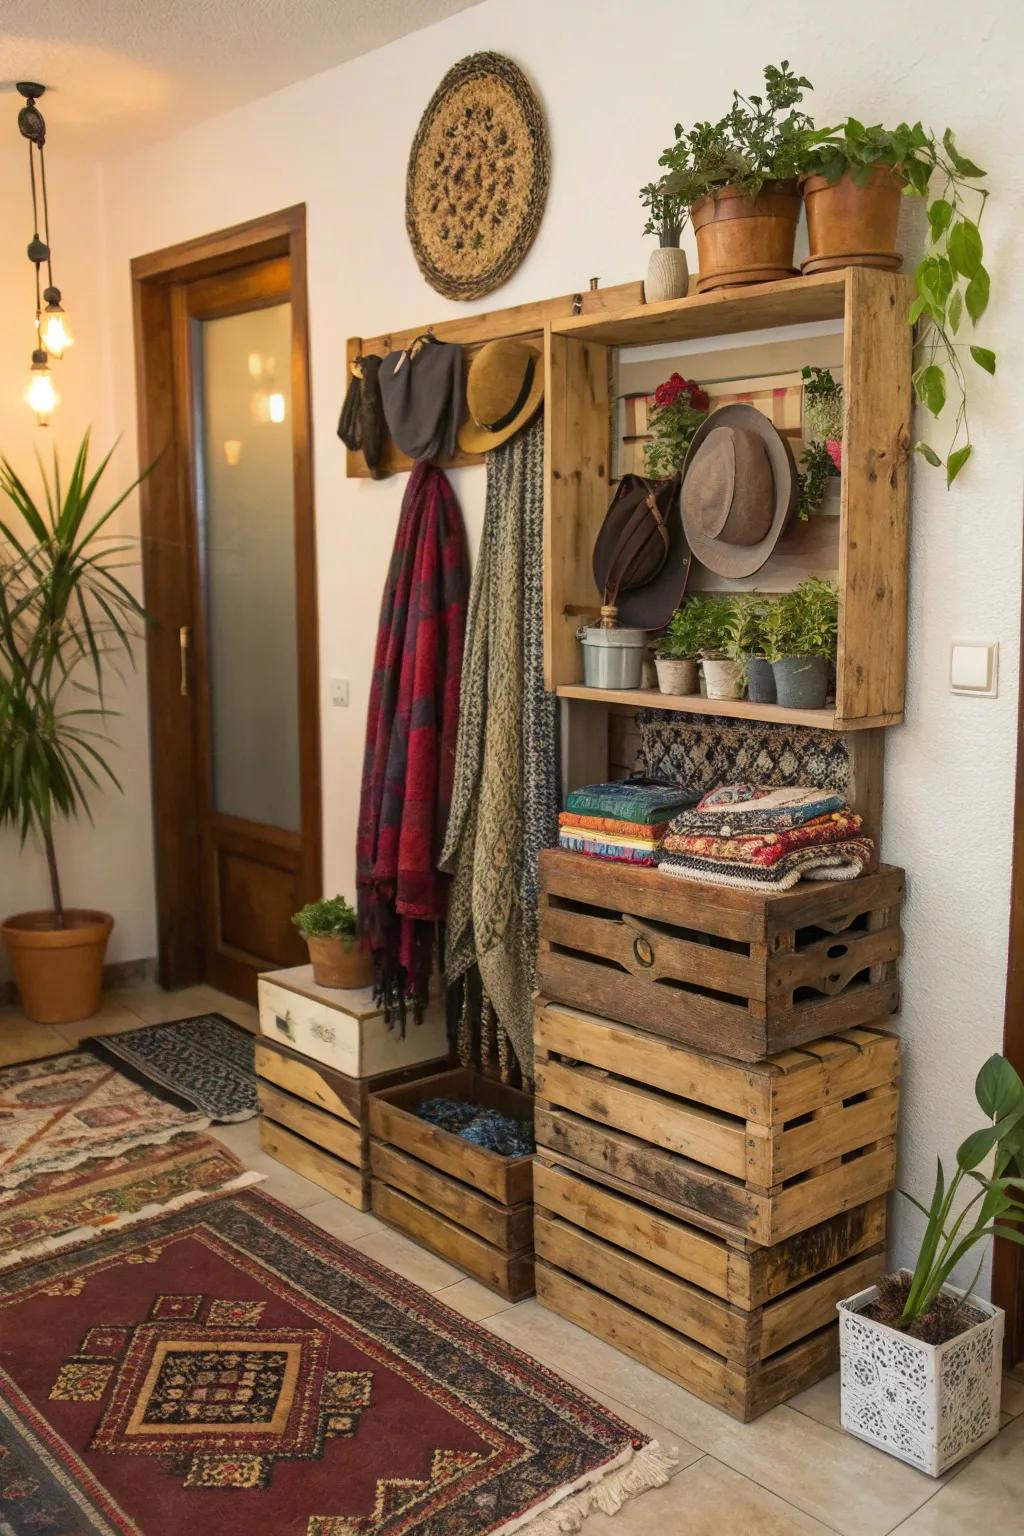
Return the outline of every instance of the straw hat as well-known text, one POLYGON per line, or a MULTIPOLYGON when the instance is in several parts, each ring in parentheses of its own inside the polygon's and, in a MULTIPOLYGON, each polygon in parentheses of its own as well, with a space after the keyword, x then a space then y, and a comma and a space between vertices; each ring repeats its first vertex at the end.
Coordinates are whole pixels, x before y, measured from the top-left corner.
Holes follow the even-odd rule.
POLYGON ((458 440, 460 448, 467 453, 485 453, 513 436, 533 416, 543 399, 544 387, 543 358, 538 350, 516 340, 497 340, 484 345, 471 363, 466 382, 466 400, 470 416, 459 429, 458 440))
POLYGON ((788 444, 765 415, 749 404, 737 403, 722 407, 707 417, 694 436, 683 465, 682 522, 693 556, 708 569, 729 579, 753 575, 769 559, 796 505, 799 487, 796 466, 788 444))

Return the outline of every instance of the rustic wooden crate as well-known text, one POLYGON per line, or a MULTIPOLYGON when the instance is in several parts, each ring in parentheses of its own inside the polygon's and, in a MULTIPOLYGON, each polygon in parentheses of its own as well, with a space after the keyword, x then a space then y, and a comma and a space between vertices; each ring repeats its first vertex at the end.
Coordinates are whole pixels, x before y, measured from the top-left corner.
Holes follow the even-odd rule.
POLYGON ((532 1157, 504 1158, 424 1121, 415 1112, 416 1107, 432 1097, 449 1097, 496 1108, 521 1120, 532 1120, 533 1106, 530 1096, 486 1077, 471 1068, 460 1068, 371 1095, 369 1115, 371 1132, 372 1208, 379 1216, 512 1301, 534 1292, 532 1176, 532 1157))
POLYGON ((700 1052, 632 1028, 542 1000, 537 1006, 536 1038, 537 1145, 633 1189, 644 1199, 658 1198, 687 1220, 721 1234, 744 1237, 771 1246, 891 1189, 894 1177, 899 1065, 898 1037, 877 1028, 854 1028, 750 1065, 700 1052))
POLYGON ((753 892, 676 879, 649 868, 621 866, 560 850, 546 850, 540 854, 540 929, 539 984, 546 997, 584 1007, 666 1037, 749 1062, 853 1026, 878 1022, 898 1006, 898 959, 903 945, 899 917, 904 885, 903 870, 887 866, 851 882, 805 881, 786 892, 753 892))
POLYGON ((272 1042, 288 1045, 306 1059, 320 1063, 351 1079, 370 1077, 420 1064, 433 1064, 447 1055, 447 1035, 444 1004, 439 998, 431 1003, 422 1022, 403 1031, 388 1025, 382 1006, 374 1002, 372 988, 342 989, 325 987, 315 983, 311 964, 262 974, 258 982, 259 1022, 261 1034, 272 1042))
POLYGON ((260 1039, 255 1043, 255 1061, 261 1110, 260 1143, 269 1154, 348 1203, 365 1210, 370 1208, 369 1139, 369 1094, 375 1089, 393 1088, 432 1071, 438 1062, 420 1064, 362 1078, 348 1077, 275 1041, 260 1039))
POLYGON ((876 1280, 884 1269, 885 1200, 876 1200, 771 1249, 755 1249, 742 1241, 718 1239, 540 1156, 535 1169, 537 1285, 540 1300, 742 1420, 750 1419, 811 1383, 831 1368, 835 1354, 837 1300, 876 1280))

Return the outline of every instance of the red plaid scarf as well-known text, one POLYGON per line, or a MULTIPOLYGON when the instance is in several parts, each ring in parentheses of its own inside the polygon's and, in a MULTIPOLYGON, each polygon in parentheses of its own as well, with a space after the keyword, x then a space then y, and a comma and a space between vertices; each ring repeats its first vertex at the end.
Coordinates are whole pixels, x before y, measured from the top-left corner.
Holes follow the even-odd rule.
POLYGON ((446 917, 449 878, 436 870, 451 801, 468 585, 468 555, 461 511, 443 471, 423 460, 413 466, 405 493, 381 609, 368 714, 356 855, 360 928, 374 955, 376 991, 390 1021, 405 1020, 407 1006, 418 1021, 428 997, 436 924, 446 917))

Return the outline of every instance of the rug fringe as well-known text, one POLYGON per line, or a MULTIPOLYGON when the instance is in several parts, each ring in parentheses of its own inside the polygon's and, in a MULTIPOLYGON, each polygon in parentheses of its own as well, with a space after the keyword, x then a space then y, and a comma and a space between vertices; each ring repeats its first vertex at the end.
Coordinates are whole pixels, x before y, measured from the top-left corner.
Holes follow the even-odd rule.
MULTIPOLYGON (((165 1215, 173 1211, 201 1201, 211 1201, 265 1181, 267 1175, 255 1170, 246 1170, 214 1190, 190 1190, 164 1203, 152 1202, 135 1212, 125 1212, 110 1221, 81 1227, 47 1238, 16 1251, 0 1259, 0 1273, 32 1260, 49 1255, 92 1238, 103 1237, 114 1231, 165 1215)), ((0 1525, 0 1536, 4 1529, 0 1525)))
POLYGON ((55 1155, 39 1162, 0 1175, 0 1192, 5 1193, 16 1190, 23 1184, 43 1173, 71 1172, 86 1162, 118 1158, 138 1146, 165 1145, 177 1136, 195 1133, 211 1128, 209 1116, 197 1115, 180 1124, 155 1132, 131 1135, 103 1149, 101 1153, 93 1147, 60 1157, 55 1155))
POLYGON ((665 1486, 678 1463, 678 1451, 663 1450, 657 1441, 651 1441, 637 1450, 629 1447, 617 1457, 572 1484, 558 1490, 538 1509, 531 1510, 500 1527, 492 1536, 563 1536, 567 1533, 578 1532, 589 1515, 599 1513, 611 1517, 618 1513, 628 1500, 654 1488, 665 1486))

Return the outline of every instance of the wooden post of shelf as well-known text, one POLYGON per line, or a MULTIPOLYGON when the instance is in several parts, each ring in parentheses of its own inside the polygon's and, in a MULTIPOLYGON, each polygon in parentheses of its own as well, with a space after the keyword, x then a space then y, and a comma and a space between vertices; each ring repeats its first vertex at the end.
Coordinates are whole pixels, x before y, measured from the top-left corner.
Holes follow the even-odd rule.
POLYGON ((907 531, 911 412, 911 328, 906 321, 913 283, 908 277, 853 267, 846 270, 843 376, 844 419, 839 586, 841 594, 836 713, 840 720, 874 719, 880 725, 902 716, 907 644, 907 531))
POLYGON ((877 867, 878 859, 877 850, 881 840, 883 805, 885 734, 884 727, 849 731, 845 737, 849 761, 849 782, 847 796, 850 805, 863 819, 865 833, 874 840, 876 851, 872 869, 877 867))
POLYGON ((593 546, 608 506, 608 467, 610 443, 610 418, 607 346, 552 334, 550 324, 545 331, 545 453, 544 624, 545 684, 549 690, 582 680, 582 660, 575 630, 601 606, 592 575, 593 546))

